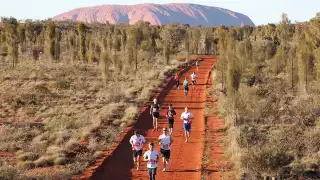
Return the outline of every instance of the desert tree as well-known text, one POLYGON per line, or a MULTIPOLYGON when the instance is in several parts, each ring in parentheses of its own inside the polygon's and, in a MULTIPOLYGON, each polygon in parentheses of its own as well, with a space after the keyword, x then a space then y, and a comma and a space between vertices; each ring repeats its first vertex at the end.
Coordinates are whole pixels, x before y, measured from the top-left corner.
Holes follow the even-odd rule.
POLYGON ((299 42, 297 48, 298 66, 299 83, 301 92, 304 93, 305 93, 308 91, 308 87, 310 70, 310 62, 312 61, 310 45, 306 40, 305 38, 305 34, 303 33, 300 37, 299 42))
POLYGON ((54 58, 56 61, 60 60, 61 49, 60 48, 60 44, 62 37, 61 31, 60 28, 55 28, 54 47, 54 58))
POLYGON ((1 21, 2 22, 4 23, 5 34, 6 38, 6 43, 9 57, 11 58, 13 68, 15 67, 18 61, 18 47, 19 39, 17 31, 17 28, 18 24, 17 20, 11 17, 12 18, 2 18, 1 21))
POLYGON ((78 26, 79 42, 79 56, 81 61, 85 62, 86 60, 86 25, 83 23, 79 23, 78 26))
POLYGON ((55 56, 55 26, 54 22, 50 21, 47 24, 46 28, 45 41, 45 50, 46 56, 49 60, 51 63, 55 56))
POLYGON ((225 89, 225 85, 226 77, 225 73, 227 68, 227 60, 226 56, 228 39, 228 33, 226 29, 225 31, 225 28, 221 26, 219 26, 216 31, 217 35, 217 36, 219 39, 218 41, 219 55, 217 63, 217 69, 220 75, 221 84, 223 89, 225 89))
POLYGON ((122 28, 121 31, 121 48, 123 53, 125 53, 127 40, 127 33, 125 28, 122 28))
POLYGON ((69 59, 71 62, 73 64, 76 57, 76 38, 74 34, 73 33, 69 33, 67 37, 68 38, 67 41, 67 46, 69 54, 69 59))
MULTIPOLYGON (((19 25, 18 23, 17 30, 17 31, 19 39, 19 52, 20 50, 19 54, 23 54, 26 50, 26 32, 25 25, 20 23, 19 25)), ((22 55, 21 58, 23 57, 22 55)))
POLYGON ((128 41, 130 41, 130 43, 129 44, 134 47, 135 53, 135 70, 137 73, 138 67, 138 51, 140 47, 141 42, 143 37, 142 38, 142 33, 140 28, 139 28, 137 24, 130 26, 128 30, 129 31, 128 34, 129 38, 128 36, 128 41))

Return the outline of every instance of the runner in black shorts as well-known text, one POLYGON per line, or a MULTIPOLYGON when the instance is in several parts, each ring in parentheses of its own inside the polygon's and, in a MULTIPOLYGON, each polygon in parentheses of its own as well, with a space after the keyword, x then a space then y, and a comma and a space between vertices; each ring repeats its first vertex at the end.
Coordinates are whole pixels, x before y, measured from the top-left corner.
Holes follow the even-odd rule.
POLYGON ((185 79, 183 83, 184 89, 184 93, 186 98, 189 90, 188 83, 189 83, 187 79, 187 77, 185 77, 185 79))
POLYGON ((176 115, 176 113, 172 106, 172 103, 171 105, 170 103, 169 108, 167 112, 167 115, 169 127, 169 133, 172 134, 173 130, 174 119, 174 115, 176 115))
POLYGON ((194 89, 195 88, 196 78, 197 76, 194 71, 191 75, 192 82, 193 88, 194 89))
POLYGON ((160 151, 162 155, 163 159, 164 167, 163 172, 167 171, 166 170, 167 165, 169 165, 170 153, 171 145, 173 142, 172 136, 167 132, 167 128, 163 128, 163 134, 159 136, 158 141, 160 145, 160 151))
POLYGON ((129 139, 131 140, 129 141, 132 147, 133 157, 133 161, 136 162, 137 162, 137 169, 139 172, 140 162, 140 158, 142 155, 142 151, 143 145, 145 142, 145 138, 141 135, 140 134, 138 131, 135 131, 133 136, 129 139))
POLYGON ((154 99, 150 109, 150 114, 151 114, 153 119, 153 123, 154 131, 157 131, 158 129, 158 120, 160 116, 160 106, 157 102, 157 99, 154 99))

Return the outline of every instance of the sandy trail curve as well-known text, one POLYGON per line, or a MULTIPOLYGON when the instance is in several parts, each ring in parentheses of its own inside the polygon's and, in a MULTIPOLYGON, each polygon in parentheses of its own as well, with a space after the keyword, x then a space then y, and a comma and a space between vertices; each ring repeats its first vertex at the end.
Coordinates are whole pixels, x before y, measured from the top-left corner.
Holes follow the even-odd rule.
MULTIPOLYGON (((156 180, 182 180, 186 179, 193 180, 197 180, 201 179, 201 165, 203 150, 203 139, 205 127, 204 116, 204 111, 206 96, 206 84, 209 72, 210 72, 216 61, 214 57, 204 57, 204 61, 200 63, 199 71, 198 72, 194 66, 180 77, 180 85, 186 76, 191 84, 190 76, 192 72, 195 71, 197 75, 197 84, 194 90, 191 85, 188 97, 184 97, 182 85, 178 91, 173 85, 173 82, 169 84, 168 88, 161 92, 158 100, 161 106, 161 119, 159 122, 159 128, 168 127, 168 123, 165 114, 169 103, 172 103, 177 113, 175 120, 173 136, 174 142, 171 149, 171 166, 166 172, 162 172, 163 165, 161 160, 158 168, 156 180), (193 113, 194 117, 194 120, 192 124, 191 137, 186 145, 185 141, 182 120, 180 120, 180 116, 186 106, 189 107, 189 111, 193 113)), ((129 140, 133 132, 129 132, 120 144, 115 150, 112 155, 106 159, 96 171, 90 179, 95 180, 127 180, 131 179, 136 180, 144 180, 148 179, 148 175, 145 162, 143 162, 140 168, 140 171, 136 171, 135 167, 132 160, 132 152, 129 140)), ((135 129, 139 129, 146 138, 147 142, 154 141, 155 143, 162 131, 154 132, 152 130, 152 118, 148 110, 140 115, 137 122, 134 126, 135 129)), ((145 145, 143 151, 144 153, 147 149, 147 145, 145 145)), ((155 149, 159 150, 159 145, 157 144, 155 149)))

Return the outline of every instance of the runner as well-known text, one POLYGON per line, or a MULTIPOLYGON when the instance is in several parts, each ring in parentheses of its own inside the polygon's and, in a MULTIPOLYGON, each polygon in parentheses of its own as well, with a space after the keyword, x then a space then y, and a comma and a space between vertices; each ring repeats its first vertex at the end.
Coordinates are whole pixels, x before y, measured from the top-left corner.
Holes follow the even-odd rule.
POLYGON ((200 64, 200 61, 201 59, 197 61, 196 64, 197 72, 200 64))
POLYGON ((172 106, 172 103, 171 105, 170 103, 169 108, 167 112, 167 115, 166 115, 168 119, 169 129, 170 135, 172 134, 173 130, 174 119, 174 115, 176 115, 176 113, 172 106))
POLYGON ((187 143, 188 142, 188 138, 190 138, 190 133, 191 125, 193 117, 193 114, 192 113, 188 111, 188 107, 185 107, 185 111, 181 114, 181 118, 184 122, 184 128, 186 140, 185 142, 187 143))
POLYGON ((197 76, 194 71, 191 75, 192 82, 193 88, 194 89, 195 88, 196 78, 197 76))
POLYGON ((157 170, 158 165, 159 155, 158 151, 154 149, 154 144, 155 143, 151 142, 149 144, 149 150, 145 152, 144 157, 144 161, 147 161, 147 165, 149 177, 149 180, 155 180, 155 178, 157 170))
POLYGON ((174 78, 174 79, 176 83, 177 89, 179 89, 179 84, 180 86, 179 81, 179 77, 177 72, 174 78))
POLYGON ((143 145, 145 142, 145 138, 141 135, 139 131, 135 131, 133 136, 129 139, 131 140, 129 141, 132 147, 133 153, 133 161, 136 162, 137 162, 137 171, 139 171, 140 165, 140 158, 142 155, 142 149, 143 145))
POLYGON ((164 165, 163 173, 164 172, 166 172, 166 167, 169 163, 170 155, 170 147, 173 142, 172 136, 167 132, 167 128, 163 128, 163 134, 159 136, 158 143, 159 141, 160 147, 160 152, 161 152, 164 165))
POLYGON ((160 106, 161 105, 157 104, 157 99, 154 99, 150 109, 150 114, 152 115, 153 119, 153 123, 154 131, 157 131, 158 129, 158 119, 160 116, 160 106))
POLYGON ((188 83, 189 83, 187 79, 187 77, 185 77, 185 79, 183 83, 184 87, 184 92, 186 98, 189 90, 188 83))

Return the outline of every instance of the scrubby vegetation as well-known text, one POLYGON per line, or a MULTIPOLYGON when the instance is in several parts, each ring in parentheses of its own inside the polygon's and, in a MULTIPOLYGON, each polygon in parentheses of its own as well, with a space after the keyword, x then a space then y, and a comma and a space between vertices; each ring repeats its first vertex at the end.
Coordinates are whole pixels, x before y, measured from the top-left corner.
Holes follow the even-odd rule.
POLYGON ((0 128, 0 152, 10 152, 13 156, 0 158, 0 179, 69 179, 71 175, 80 173, 97 158, 104 156, 104 151, 110 147, 123 129, 135 122, 135 118, 141 105, 150 99, 156 88, 172 72, 187 61, 188 53, 176 48, 182 44, 179 40, 171 42, 172 38, 164 37, 180 26, 175 26, 170 30, 163 27, 154 27, 141 22, 133 26, 117 25, 87 25, 80 23, 61 23, 48 21, 19 23, 13 18, 3 18, 0 30, 0 68, 0 120, 2 124, 0 128), (168 44, 163 53, 163 44, 168 44), (176 43, 175 47, 169 43, 176 43))
POLYGON ((320 68, 320 21, 318 16, 309 22, 296 24, 291 24, 285 14, 279 26, 272 24, 256 27, 228 27, 208 28, 174 24, 163 26, 153 26, 146 22, 138 22, 134 25, 88 24, 69 22, 35 21, 18 22, 15 18, 3 18, 0 25, 0 117, 2 124, 0 128, 0 151, 13 153, 13 157, 0 157, 0 179, 66 179, 82 171, 95 159, 103 156, 103 151, 111 145, 124 128, 133 123, 139 107, 151 97, 154 89, 172 72, 193 54, 206 54, 219 55, 216 74, 220 109, 220 114, 225 118, 226 132, 225 143, 228 157, 232 160, 234 169, 241 176, 251 179, 265 175, 283 175, 296 176, 319 174, 319 108, 320 96, 319 92, 320 68))
POLYGON ((218 28, 219 36, 219 58, 216 72, 218 76, 215 81, 218 90, 220 115, 225 119, 226 133, 225 142, 227 155, 233 163, 234 170, 238 172, 238 178, 251 179, 257 179, 268 176, 288 178, 307 177, 315 179, 320 179, 320 143, 319 139, 320 127, 320 81, 319 77, 320 63, 320 15, 305 23, 292 24, 284 13, 281 22, 277 25, 270 25, 258 27, 253 29, 239 28, 218 28))

